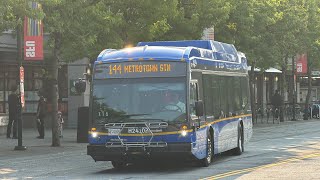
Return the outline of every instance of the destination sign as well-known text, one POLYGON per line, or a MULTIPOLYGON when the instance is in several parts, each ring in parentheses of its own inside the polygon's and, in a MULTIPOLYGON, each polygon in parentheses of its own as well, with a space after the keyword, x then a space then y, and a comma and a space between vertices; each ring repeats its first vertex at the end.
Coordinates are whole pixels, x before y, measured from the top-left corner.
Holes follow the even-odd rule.
POLYGON ((186 63, 182 62, 171 62, 145 61, 143 62, 139 61, 134 62, 113 63, 103 64, 97 64, 94 70, 95 76, 94 74, 95 79, 116 78, 126 78, 147 77, 163 77, 186 76, 186 63))

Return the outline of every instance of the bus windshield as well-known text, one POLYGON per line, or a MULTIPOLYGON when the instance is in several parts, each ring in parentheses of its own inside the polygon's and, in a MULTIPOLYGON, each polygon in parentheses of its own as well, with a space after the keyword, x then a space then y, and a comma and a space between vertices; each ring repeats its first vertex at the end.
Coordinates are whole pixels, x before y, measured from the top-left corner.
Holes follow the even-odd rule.
POLYGON ((93 112, 93 120, 99 123, 118 122, 150 121, 155 120, 159 121, 174 122, 179 121, 186 122, 186 81, 184 77, 179 78, 144 78, 136 79, 138 78, 124 79, 113 79, 95 80, 93 86, 93 112))

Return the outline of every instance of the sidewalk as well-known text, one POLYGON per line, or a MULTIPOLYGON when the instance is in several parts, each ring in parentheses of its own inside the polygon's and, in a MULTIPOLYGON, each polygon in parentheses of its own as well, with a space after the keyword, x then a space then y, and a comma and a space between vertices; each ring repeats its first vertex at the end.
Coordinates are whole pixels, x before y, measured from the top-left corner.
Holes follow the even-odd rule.
POLYGON ((286 117, 284 118, 284 122, 279 122, 279 119, 273 121, 273 117, 271 115, 268 119, 265 115, 264 117, 259 116, 258 119, 253 122, 253 128, 273 127, 277 127, 285 125, 295 124, 307 122, 312 121, 316 121, 320 119, 311 118, 313 119, 304 120, 300 117, 296 119, 298 120, 293 121, 286 117))
POLYGON ((45 129, 45 139, 37 139, 38 134, 37 130, 32 128, 33 129, 23 129, 22 135, 23 137, 22 141, 22 145, 27 147, 27 150, 23 151, 17 151, 13 148, 18 145, 18 139, 7 139, 5 135, 0 135, 0 160, 2 160, 22 157, 39 155, 52 154, 65 153, 65 152, 81 150, 85 151, 87 143, 77 143, 77 129, 65 129, 63 133, 63 138, 60 139, 61 147, 51 147, 52 141, 52 133, 51 129, 45 129))

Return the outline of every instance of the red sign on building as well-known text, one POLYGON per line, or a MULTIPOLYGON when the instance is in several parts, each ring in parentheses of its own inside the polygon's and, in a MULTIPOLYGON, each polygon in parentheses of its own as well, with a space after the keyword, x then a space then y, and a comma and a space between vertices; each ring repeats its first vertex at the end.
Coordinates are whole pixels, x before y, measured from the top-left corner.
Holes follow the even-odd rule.
MULTIPOLYGON (((43 60, 43 25, 41 20, 36 20, 26 17, 25 16, 24 25, 24 59, 27 60, 43 60)), ((40 4, 35 2, 31 2, 30 5, 33 9, 40 9, 41 5, 40 4)))
POLYGON ((307 74, 307 54, 302 54, 297 56, 296 67, 296 73, 299 74, 307 74))

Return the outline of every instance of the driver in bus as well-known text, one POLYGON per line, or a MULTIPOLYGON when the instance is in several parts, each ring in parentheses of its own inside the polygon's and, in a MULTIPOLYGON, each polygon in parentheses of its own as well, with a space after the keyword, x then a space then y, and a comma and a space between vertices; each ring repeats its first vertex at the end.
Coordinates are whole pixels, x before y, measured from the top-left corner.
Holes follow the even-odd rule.
POLYGON ((185 103, 181 102, 180 99, 179 94, 175 92, 167 92, 165 95, 165 102, 167 103, 165 107, 163 108, 166 110, 172 111, 176 111, 184 113, 186 112, 186 107, 185 103))

